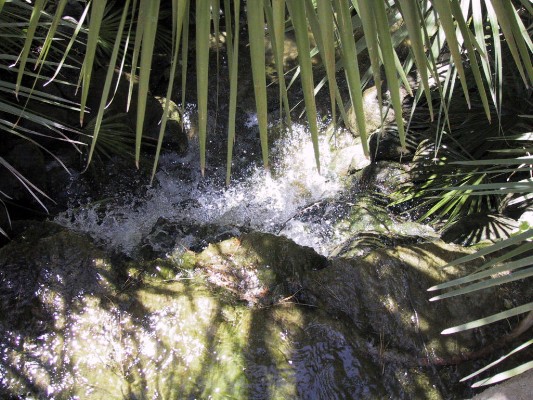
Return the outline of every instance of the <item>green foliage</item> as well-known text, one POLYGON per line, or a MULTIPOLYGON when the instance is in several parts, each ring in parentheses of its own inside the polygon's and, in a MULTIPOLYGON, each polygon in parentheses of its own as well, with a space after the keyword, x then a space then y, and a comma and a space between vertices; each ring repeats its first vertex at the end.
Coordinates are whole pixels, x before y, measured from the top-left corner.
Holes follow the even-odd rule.
MULTIPOLYGON (((246 12, 256 101, 264 163, 268 165, 268 133, 266 127, 266 102, 264 48, 265 31, 272 35, 282 105, 289 118, 282 55, 283 28, 292 29, 296 32, 299 68, 293 78, 300 77, 311 135, 313 139, 317 169, 320 165, 317 143, 318 131, 314 96, 324 82, 315 87, 310 55, 319 53, 324 61, 332 113, 338 108, 345 113, 333 71, 344 67, 351 103, 354 108, 366 155, 368 151, 361 96, 361 88, 372 77, 381 97, 381 81, 386 78, 402 146, 407 142, 400 100, 400 85, 411 91, 406 75, 417 70, 416 102, 425 96, 430 118, 437 116, 435 141, 421 143, 420 157, 430 162, 420 163, 421 192, 407 195, 413 197, 425 196, 423 217, 454 219, 465 212, 491 209, 502 194, 517 193, 516 202, 531 198, 531 181, 526 179, 518 184, 507 180, 529 171, 529 145, 508 146, 498 154, 485 131, 478 131, 475 137, 464 122, 455 123, 454 118, 462 118, 451 101, 461 95, 454 93, 458 78, 467 107, 478 107, 486 119, 497 119, 498 134, 489 136, 501 139, 504 78, 503 69, 504 60, 520 76, 522 87, 530 87, 533 81, 531 57, 533 43, 520 15, 531 16, 532 8, 528 1, 494 0, 419 0, 415 1, 391 0, 273 1, 224 2, 223 8, 217 0, 159 2, 146 0, 125 1, 113 4, 106 1, 78 2, 82 11, 78 16, 63 15, 68 1, 50 2, 37 0, 31 5, 22 0, 0 1, 0 134, 30 141, 48 151, 38 140, 39 136, 66 141, 77 147, 85 144, 78 140, 79 132, 66 124, 37 113, 28 100, 77 110, 82 126, 87 125, 85 109, 94 65, 106 65, 108 71, 90 145, 87 162, 91 161, 98 142, 108 142, 103 148, 114 151, 123 138, 105 135, 104 108, 111 99, 113 70, 126 71, 138 79, 138 111, 135 136, 135 163, 139 165, 146 97, 150 81, 150 65, 158 43, 156 36, 164 31, 171 39, 171 71, 166 98, 172 98, 179 54, 182 61, 181 92, 185 93, 189 45, 189 25, 194 11, 197 96, 201 160, 200 169, 204 171, 207 134, 207 111, 210 38, 213 26, 217 34, 222 14, 229 41, 231 95, 230 120, 234 118, 237 81, 240 9, 246 12), (43 84, 50 81, 62 85, 79 85, 79 105, 43 91, 43 84), (411 50, 401 62, 396 50, 407 41, 411 50), (364 54, 370 62, 370 69, 362 72, 357 62, 364 54), (23 127, 22 118, 41 127, 39 132, 23 127), (159 19, 169 15, 172 21, 171 32, 159 19), (310 49, 309 32, 316 38, 317 49, 310 49), (509 61, 501 55, 504 44, 510 53, 509 61), (339 50, 339 59, 333 59, 333 46, 339 50), (467 143, 457 135, 471 138, 467 143), (471 90, 479 95, 473 101, 471 90), (290 18, 286 20, 285 6, 290 18), (447 163, 450 158, 458 164, 447 163)), ((0 158, 0 165, 21 181, 43 207, 41 191, 0 158)), ((230 165, 235 124, 230 124, 228 135, 228 161, 230 165)), ((155 173, 166 120, 166 111, 158 139, 154 168, 155 173)), ((128 107, 133 93, 133 78, 130 84, 128 107)), ((0 193, 0 201, 9 197, 7 193, 0 193)))
MULTIPOLYGON (((499 214, 506 207, 514 190, 528 190, 527 183, 518 183, 531 175, 531 169, 527 162, 527 158, 533 145, 529 121, 532 117, 528 113, 531 108, 533 100, 528 90, 516 85, 515 77, 507 75, 505 82, 508 89, 503 105, 499 111, 492 107, 492 117, 499 122, 490 124, 484 116, 484 107, 475 93, 471 98, 472 108, 466 108, 465 99, 457 98, 447 107, 449 116, 445 121, 429 122, 428 107, 424 105, 417 105, 418 111, 410 121, 410 128, 420 140, 413 162, 412 181, 396 195, 409 213, 426 222, 432 222, 444 230, 460 222, 467 216, 479 214, 499 214), (429 137, 433 132, 438 132, 434 137, 429 137)), ((524 200, 522 208, 528 206, 524 200)), ((441 102, 437 97, 434 102, 441 102)))

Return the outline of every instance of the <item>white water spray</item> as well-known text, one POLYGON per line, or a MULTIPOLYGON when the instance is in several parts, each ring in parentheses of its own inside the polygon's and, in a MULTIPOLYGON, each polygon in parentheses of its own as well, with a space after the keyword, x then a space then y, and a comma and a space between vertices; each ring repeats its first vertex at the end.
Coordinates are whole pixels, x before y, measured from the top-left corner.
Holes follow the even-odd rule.
MULTIPOLYGON (((326 135, 321 135, 319 144, 322 175, 317 172, 310 134, 302 125, 294 124, 291 131, 272 145, 271 156, 272 161, 271 172, 256 166, 247 167, 239 176, 233 176, 233 183, 226 189, 223 184, 224 166, 212 168, 204 179, 194 168, 198 151, 193 147, 184 158, 174 154, 167 154, 161 157, 160 170, 156 176, 156 182, 142 198, 107 202, 106 205, 90 205, 68 210, 56 217, 56 222, 75 230, 90 234, 93 238, 127 254, 133 254, 139 245, 162 219, 175 226, 216 226, 221 233, 225 229, 237 234, 242 230, 255 230, 277 233, 283 228, 283 234, 301 244, 311 246, 323 254, 328 252, 323 233, 314 235, 317 229, 292 219, 302 208, 325 199, 332 198, 343 189, 342 178, 333 168, 332 163, 335 153, 326 135), (186 178, 182 178, 183 173, 177 173, 179 168, 189 168, 186 178)), ((185 248, 193 244, 197 238, 185 229, 183 235, 177 234, 175 246, 185 248)), ((345 140, 344 146, 354 145, 345 140)), ((325 227, 330 222, 324 221, 325 227)))

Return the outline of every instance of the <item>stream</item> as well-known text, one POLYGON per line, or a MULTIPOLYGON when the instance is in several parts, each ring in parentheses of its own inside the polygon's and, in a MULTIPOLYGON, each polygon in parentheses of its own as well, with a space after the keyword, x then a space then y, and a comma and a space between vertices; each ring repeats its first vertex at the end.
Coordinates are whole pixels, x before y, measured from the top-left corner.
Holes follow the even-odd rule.
POLYGON ((295 122, 291 130, 279 133, 273 125, 270 170, 262 168, 253 114, 248 115, 246 132, 236 145, 231 186, 225 187, 225 141, 222 133, 209 138, 207 176, 199 174, 198 146, 193 137, 187 155, 163 154, 154 183, 149 185, 144 174, 109 165, 104 168, 97 191, 90 174, 72 176, 70 187, 72 206, 49 222, 30 224, 23 236, 0 249, 0 327, 4 333, 0 341, 0 394, 7 398, 72 399, 370 399, 441 399, 470 396, 473 392, 457 381, 472 366, 435 368, 431 361, 474 349, 479 340, 474 333, 455 338, 438 332, 473 313, 497 306, 508 294, 486 294, 467 307, 459 300, 436 305, 428 304, 426 288, 465 272, 460 268, 444 272, 440 266, 465 252, 460 247, 441 243, 432 228, 392 215, 382 197, 399 178, 400 167, 382 168, 371 185, 361 183, 360 175, 352 172, 355 159, 360 158, 360 145, 349 133, 341 131, 333 138, 324 124, 320 138, 321 174, 317 172, 309 131, 295 122))
POLYGON ((112 185, 107 201, 80 205, 80 200, 73 196, 75 206, 54 218, 56 222, 73 230, 90 234, 94 238, 119 251, 134 256, 141 246, 148 247, 159 255, 181 249, 201 250, 209 243, 250 231, 259 231, 288 237, 300 245, 311 247, 326 257, 357 232, 375 231, 375 225, 383 225, 379 231, 390 234, 436 237, 431 228, 405 221, 387 219, 386 223, 362 219, 357 229, 342 227, 342 220, 352 218, 350 211, 364 192, 348 173, 353 158, 362 158, 363 165, 367 165, 357 140, 347 131, 339 130, 335 136, 323 125, 319 142, 321 173, 317 172, 310 132, 302 125, 294 123, 291 130, 283 130, 274 141, 270 150, 271 165, 267 171, 259 162, 256 117, 250 113, 245 124, 249 131, 236 144, 232 180, 229 187, 225 186, 226 161, 223 135, 209 139, 212 149, 208 149, 208 167, 204 178, 199 171, 199 153, 197 139, 191 142, 189 152, 182 156, 172 153, 163 154, 154 183, 140 196, 132 195, 128 188, 130 177, 114 177, 110 170, 112 185), (125 179, 124 189, 119 187, 125 179), (165 233, 172 230, 172 237, 165 233))

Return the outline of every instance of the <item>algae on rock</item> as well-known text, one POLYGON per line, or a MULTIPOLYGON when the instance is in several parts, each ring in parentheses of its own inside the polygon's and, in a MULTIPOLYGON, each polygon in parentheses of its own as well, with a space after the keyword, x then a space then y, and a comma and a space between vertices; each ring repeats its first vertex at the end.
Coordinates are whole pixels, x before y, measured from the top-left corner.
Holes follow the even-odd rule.
POLYGON ((434 360, 477 348, 479 339, 474 332, 457 337, 442 337, 438 331, 474 308, 489 308, 506 299, 501 293, 490 293, 466 305, 459 301, 428 305, 425 288, 459 273, 439 268, 447 261, 465 252, 461 248, 437 242, 376 250, 359 259, 328 259, 285 238, 256 232, 212 244, 201 253, 186 252, 180 257, 145 262, 117 260, 95 247, 88 239, 51 224, 37 227, 0 249, 1 296, 0 309, 0 394, 6 396, 31 396, 43 398, 121 399, 126 398, 225 398, 375 398, 391 396, 398 398, 447 398, 454 383, 449 372, 427 368, 434 360))

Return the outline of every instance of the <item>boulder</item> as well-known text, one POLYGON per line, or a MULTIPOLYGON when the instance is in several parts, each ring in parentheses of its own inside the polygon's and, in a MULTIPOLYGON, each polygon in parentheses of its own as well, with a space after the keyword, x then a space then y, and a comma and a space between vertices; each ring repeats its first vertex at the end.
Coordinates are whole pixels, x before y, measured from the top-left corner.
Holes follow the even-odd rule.
MULTIPOLYGON (((383 125, 386 125, 394 122, 395 118, 394 110, 386 104, 379 105, 378 95, 376 86, 372 86, 363 91, 363 109, 365 117, 365 122, 367 133, 371 134, 383 125)), ((357 125, 357 121, 355 111, 351 105, 347 111, 348 122, 345 123, 355 136, 359 136, 359 131, 357 125)), ((386 100, 386 93, 384 93, 383 99, 386 100)))
POLYGON ((427 301, 426 287, 464 273, 463 268, 442 269, 443 263, 465 253, 460 247, 434 242, 376 250, 362 258, 330 260, 285 238, 263 233, 252 233, 212 244, 199 254, 187 251, 169 258, 143 262, 108 256, 87 238, 50 223, 31 223, 0 251, 0 357, 2 364, 0 395, 6 397, 111 399, 134 398, 214 398, 228 396, 239 398, 316 398, 378 398, 391 397, 401 399, 467 397, 472 394, 457 383, 455 368, 435 367, 469 352, 507 329, 505 322, 492 333, 477 329, 460 335, 440 336, 442 329, 481 312, 491 312, 503 301, 512 302, 514 294, 496 290, 433 304, 427 301))

